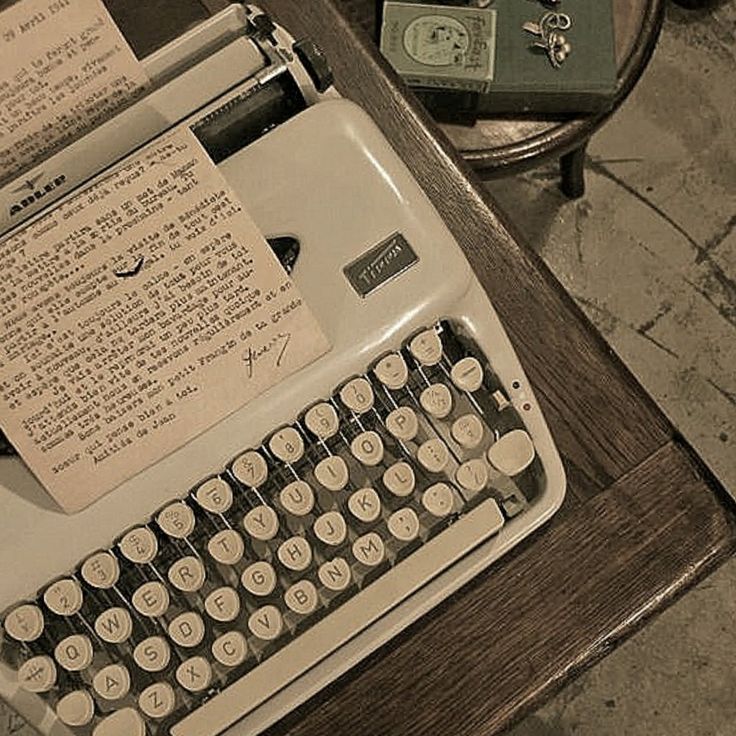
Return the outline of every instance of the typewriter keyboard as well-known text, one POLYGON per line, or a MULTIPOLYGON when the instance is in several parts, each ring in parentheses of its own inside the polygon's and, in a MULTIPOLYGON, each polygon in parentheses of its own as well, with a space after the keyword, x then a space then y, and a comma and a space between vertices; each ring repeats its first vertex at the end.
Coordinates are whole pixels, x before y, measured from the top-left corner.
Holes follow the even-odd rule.
POLYGON ((0 660, 15 671, 21 687, 45 700, 71 734, 90 736, 203 736, 223 730, 463 555, 497 532, 509 517, 522 513, 540 486, 541 466, 517 408, 478 348, 444 321, 416 335, 398 352, 381 357, 364 375, 349 378, 332 396, 309 405, 295 423, 278 428, 258 447, 243 450, 222 473, 211 477, 137 527, 126 531, 110 548, 90 555, 70 575, 52 582, 35 599, 13 607, 4 614, 0 660))

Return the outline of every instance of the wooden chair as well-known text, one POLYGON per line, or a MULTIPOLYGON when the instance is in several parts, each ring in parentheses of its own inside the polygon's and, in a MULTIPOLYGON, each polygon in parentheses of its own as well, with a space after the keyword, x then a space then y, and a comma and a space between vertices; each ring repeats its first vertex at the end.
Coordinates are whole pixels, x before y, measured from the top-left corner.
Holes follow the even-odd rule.
MULTIPOLYGON (((634 88, 653 53, 663 21, 665 0, 613 0, 618 68, 617 91, 612 109, 604 113, 558 120, 526 118, 521 119, 501 118, 479 120, 475 125, 441 124, 443 130, 468 163, 484 178, 499 178, 532 169, 549 160, 558 159, 560 163, 562 191, 570 198, 581 197, 585 192, 584 169, 587 145, 593 134, 601 128, 634 88)), ((372 37, 376 38, 377 0, 335 0, 336 4, 352 22, 358 25, 372 37)), ((701 3, 705 0, 677 0, 682 4, 701 3)))

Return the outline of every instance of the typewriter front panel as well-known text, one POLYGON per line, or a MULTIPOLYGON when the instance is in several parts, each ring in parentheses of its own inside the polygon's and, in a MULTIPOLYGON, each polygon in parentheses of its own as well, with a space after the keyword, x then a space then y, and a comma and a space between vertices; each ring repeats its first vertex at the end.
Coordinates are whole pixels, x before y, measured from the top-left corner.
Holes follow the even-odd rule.
MULTIPOLYGON (((406 557, 395 556, 393 570, 371 580, 353 599, 336 604, 334 613, 308 629, 207 701, 195 706, 167 732, 181 736, 224 732, 237 736, 261 731, 407 626, 546 520, 560 504, 565 491, 563 469, 537 404, 503 328, 462 253, 421 190, 366 115, 350 103, 335 100, 316 105, 218 164, 267 239, 291 237, 300 244, 292 275, 330 341, 331 351, 78 515, 62 515, 17 460, 0 464, 0 566, 15 573, 0 579, 0 609, 32 597, 53 578, 68 573, 94 550, 111 546, 126 529, 145 523, 163 505, 188 493, 201 480, 224 469, 228 462, 298 417, 313 403, 329 396, 346 421, 346 436, 365 429, 357 412, 338 390, 347 380, 374 367, 379 358, 404 346, 415 387, 431 389, 443 382, 453 397, 453 411, 476 409, 486 423, 477 437, 455 435, 455 416, 439 413, 430 390, 428 404, 416 394, 414 405, 426 429, 443 434, 467 472, 482 466, 494 473, 493 481, 471 493, 476 476, 462 481, 461 467, 448 471, 447 482, 463 489, 457 518, 444 527, 438 486, 411 488, 422 496, 420 514, 435 516, 436 530, 406 557), (438 360, 424 360, 414 342, 429 334, 442 345, 438 360), (480 382, 465 372, 454 373, 465 360, 480 382), (534 492, 527 494, 523 479, 530 480, 534 492)), ((393 396, 377 369, 370 379, 382 394, 374 428, 388 431, 387 405, 393 396)), ((440 474, 433 456, 420 457, 425 443, 416 451, 417 471, 440 474)), ((0 667, 0 694, 19 702, 4 686, 13 684, 0 667)), ((315 466, 306 477, 330 490, 331 479, 319 476, 315 466)), ((244 518, 232 516, 233 527, 255 534, 244 518)), ((158 517, 153 524, 178 539, 178 532, 158 517)), ((366 453, 343 439, 345 457, 366 453)), ((408 503, 398 487, 396 504, 408 503)))
POLYGON ((292 275, 330 340, 331 349, 326 355, 227 418, 184 447, 121 486, 88 509, 72 517, 62 514, 18 459, 0 460, 0 569, 18 571, 0 579, 0 609, 31 596, 53 577, 66 573, 91 551, 108 546, 127 528, 142 522, 170 499, 185 495, 198 481, 223 469, 240 451, 259 444, 275 427, 293 421, 309 404, 332 393, 346 377, 362 372, 382 354, 400 346, 412 333, 451 313, 473 282, 469 266, 436 212, 367 116, 351 103, 335 101, 318 104, 221 163, 221 168, 266 237, 291 235, 300 241, 300 255, 292 275), (399 232, 416 255, 416 261, 363 297, 349 281, 344 269, 399 232))

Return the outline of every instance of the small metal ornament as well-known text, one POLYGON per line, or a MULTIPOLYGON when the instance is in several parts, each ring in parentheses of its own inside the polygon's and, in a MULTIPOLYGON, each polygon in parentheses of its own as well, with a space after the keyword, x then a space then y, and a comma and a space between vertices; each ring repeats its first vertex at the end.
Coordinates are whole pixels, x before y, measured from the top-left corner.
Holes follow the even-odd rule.
POLYGON ((568 14, 549 11, 543 15, 538 23, 528 22, 523 25, 524 30, 540 38, 532 44, 532 48, 539 48, 546 51, 550 62, 555 69, 560 68, 572 50, 572 46, 563 33, 571 28, 572 20, 568 14))

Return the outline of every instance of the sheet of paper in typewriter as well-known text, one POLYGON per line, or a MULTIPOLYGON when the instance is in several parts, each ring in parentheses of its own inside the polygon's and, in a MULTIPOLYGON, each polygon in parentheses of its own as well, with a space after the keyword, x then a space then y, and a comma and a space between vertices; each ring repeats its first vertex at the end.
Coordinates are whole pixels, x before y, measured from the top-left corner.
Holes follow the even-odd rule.
MULTIPOLYGON (((106 119, 141 94, 148 82, 144 68, 138 61, 101 0, 22 0, 0 12, 0 183, 14 177, 106 119)), ((18 190, 19 201, 54 183, 40 179, 18 190)))
POLYGON ((316 319, 232 189, 192 133, 184 128, 149 146, 118 171, 79 194, 0 244, 0 425, 32 471, 65 510, 77 511, 176 449, 325 352, 329 345, 316 319))

